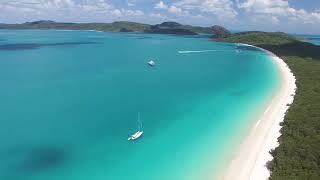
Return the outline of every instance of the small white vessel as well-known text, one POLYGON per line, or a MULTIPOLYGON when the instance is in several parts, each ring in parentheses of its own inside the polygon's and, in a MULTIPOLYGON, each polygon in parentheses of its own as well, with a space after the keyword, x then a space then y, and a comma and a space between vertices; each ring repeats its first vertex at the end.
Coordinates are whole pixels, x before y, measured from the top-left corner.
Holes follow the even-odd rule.
POLYGON ((157 64, 152 60, 150 60, 148 63, 149 66, 153 67, 157 64))
POLYGON ((138 113, 138 117, 139 127, 138 128, 139 130, 128 138, 128 141, 135 140, 141 137, 143 133, 142 129, 141 131, 142 127, 142 124, 140 120, 140 112, 138 113))
POLYGON ((139 129, 139 131, 132 135, 130 135, 132 136, 128 138, 128 141, 133 140, 135 140, 139 138, 139 136, 140 138, 143 133, 143 131, 140 131, 139 129))

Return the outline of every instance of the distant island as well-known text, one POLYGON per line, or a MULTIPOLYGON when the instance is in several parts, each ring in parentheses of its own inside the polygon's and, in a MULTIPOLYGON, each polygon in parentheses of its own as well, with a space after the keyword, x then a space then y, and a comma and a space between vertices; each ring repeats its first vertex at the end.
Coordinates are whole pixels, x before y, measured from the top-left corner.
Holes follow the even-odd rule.
POLYGON ((201 28, 202 27, 185 26, 175 22, 165 22, 160 24, 154 25, 152 25, 147 29, 143 31, 147 33, 164 34, 173 34, 190 35, 196 35, 201 32, 204 32, 211 33, 209 29, 201 28))
POLYGON ((41 21, 28 22, 20 24, 0 24, 0 29, 52 29, 75 30, 93 30, 107 32, 138 32, 143 33, 164 34, 187 35, 208 34, 220 36, 220 35, 215 33, 220 33, 220 31, 215 31, 217 26, 209 27, 204 27, 187 25, 183 25, 179 23, 175 22, 164 22, 160 24, 152 25, 140 23, 124 21, 118 21, 111 23, 68 23, 56 22, 48 20, 39 20, 41 21))

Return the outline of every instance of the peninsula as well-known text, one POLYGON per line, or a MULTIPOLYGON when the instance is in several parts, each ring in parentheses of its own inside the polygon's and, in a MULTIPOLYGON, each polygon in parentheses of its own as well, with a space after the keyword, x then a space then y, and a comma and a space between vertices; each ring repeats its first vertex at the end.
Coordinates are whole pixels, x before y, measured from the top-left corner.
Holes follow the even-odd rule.
MULTIPOLYGON (((270 124, 268 133, 263 134, 264 126, 257 130, 254 127, 250 135, 260 135, 264 136, 264 143, 259 146, 260 151, 253 152, 254 146, 246 147, 243 146, 236 158, 242 159, 243 161, 236 162, 233 168, 238 167, 237 172, 231 170, 229 173, 243 173, 238 175, 242 175, 248 172, 248 167, 251 174, 247 174, 250 178, 257 179, 283 180, 292 179, 304 180, 309 179, 315 180, 320 178, 320 165, 318 160, 320 159, 320 143, 319 139, 320 129, 320 113, 319 109, 320 105, 320 46, 298 40, 298 39, 285 33, 277 32, 272 33, 253 31, 233 34, 227 37, 216 38, 212 41, 216 41, 234 43, 241 43, 256 47, 261 49, 273 56, 281 71, 287 67, 282 63, 285 62, 292 72, 296 80, 297 89, 295 92, 294 100, 287 112, 280 109, 280 115, 273 117, 274 125, 270 124), (256 156, 250 164, 250 157, 255 155, 256 156), (284 119, 281 117, 281 113, 285 113, 284 119), (269 157, 268 150, 274 158, 269 157), (275 141, 278 137, 278 142, 275 141), (253 154, 246 154, 249 152, 253 154), (265 169, 268 168, 270 172, 265 169), (249 167, 245 166, 249 164, 249 167), (243 156, 250 155, 247 157, 243 156)), ((290 71, 289 74, 282 73, 282 84, 290 84, 290 71)), ((253 145, 249 136, 244 145, 253 145)), ((271 116, 270 109, 264 117, 271 116)), ((266 122, 262 119, 259 124, 266 122)), ((258 137, 250 137, 255 139, 258 137)))

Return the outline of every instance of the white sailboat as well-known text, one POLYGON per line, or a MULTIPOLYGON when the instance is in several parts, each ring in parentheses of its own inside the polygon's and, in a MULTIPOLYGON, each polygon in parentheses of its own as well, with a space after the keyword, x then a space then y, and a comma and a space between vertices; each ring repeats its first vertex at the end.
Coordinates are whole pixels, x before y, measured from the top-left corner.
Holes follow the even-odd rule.
POLYGON ((138 113, 138 118, 139 126, 139 130, 128 138, 128 141, 135 140, 141 137, 143 133, 142 128, 142 124, 140 120, 140 113, 138 113))
POLYGON ((140 138, 143 133, 143 131, 139 131, 141 130, 138 131, 132 135, 130 135, 132 136, 128 138, 128 141, 135 140, 139 138, 139 136, 140 138))

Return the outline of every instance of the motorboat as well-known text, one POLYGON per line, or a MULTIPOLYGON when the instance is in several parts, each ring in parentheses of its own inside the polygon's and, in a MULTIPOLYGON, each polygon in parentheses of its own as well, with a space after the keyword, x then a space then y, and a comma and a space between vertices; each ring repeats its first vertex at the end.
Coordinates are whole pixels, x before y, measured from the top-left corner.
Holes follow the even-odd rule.
POLYGON ((149 66, 154 67, 156 65, 155 61, 151 60, 148 62, 148 64, 149 66))

